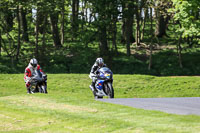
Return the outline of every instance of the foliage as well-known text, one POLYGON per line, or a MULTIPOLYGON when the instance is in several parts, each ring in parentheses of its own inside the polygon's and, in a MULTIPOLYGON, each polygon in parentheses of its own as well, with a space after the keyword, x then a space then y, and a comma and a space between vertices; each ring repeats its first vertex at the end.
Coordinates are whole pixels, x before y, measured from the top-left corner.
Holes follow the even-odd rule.
MULTIPOLYGON (((200 19, 198 18, 199 14, 200 4, 199 5, 199 0, 172 0, 173 2, 174 8, 173 8, 170 10, 174 12, 174 19, 180 23, 180 29, 179 27, 176 31, 183 34, 181 35, 184 37, 200 36, 200 19)), ((200 41, 198 38, 198 42, 200 43, 200 41)))
MULTIPOLYGON (((197 60, 198 54, 199 28, 199 7, 198 0, 182 0, 184 1, 173 0, 174 4, 169 14, 165 11, 171 7, 171 0, 164 1, 164 0, 159 1, 147 0, 142 1, 120 0, 75 0, 71 1, 67 0, 29 0, 31 1, 21 0, 16 1, 10 0, 0 0, 0 48, 1 54, 0 61, 0 73, 22 73, 31 58, 36 57, 39 61, 45 71, 51 73, 88 73, 96 57, 102 56, 108 65, 112 69, 114 73, 135 74, 172 75, 199 75, 199 64, 197 60), (149 62, 149 48, 152 42, 152 45, 167 46, 169 44, 174 47, 178 42, 174 41, 179 33, 185 37, 183 41, 188 43, 184 44, 183 57, 183 69, 177 68, 176 50, 170 51, 161 48, 159 52, 152 53, 153 65, 150 71, 147 69, 149 62), (173 23, 172 20, 165 22, 168 37, 160 37, 158 41, 154 41, 151 36, 153 31, 157 28, 156 23, 157 19, 148 12, 145 16, 143 15, 146 8, 156 8, 162 15, 166 19, 169 15, 173 14, 177 23, 173 23), (133 24, 131 34, 135 37, 135 32, 137 27, 135 23, 139 22, 139 29, 141 34, 144 27, 144 39, 140 41, 147 46, 141 51, 139 50, 142 45, 136 48, 135 43, 131 44, 130 56, 125 55, 128 48, 124 44, 124 32, 125 20, 133 24), (135 9, 141 16, 136 18, 135 12, 129 13, 135 9), (80 3, 75 6, 76 10, 72 10, 73 6, 73 2, 80 3), (24 39, 25 32, 29 38, 29 40, 24 39), (64 40, 60 45, 61 40, 61 34, 64 40), (19 14, 20 22, 16 21, 19 14), (135 19, 128 19, 132 17, 135 19), (167 55, 174 55, 169 57, 167 55), (73 14, 76 18, 75 20, 73 14), (187 46, 191 48, 190 50, 187 46), (194 62, 190 60, 195 60, 194 62)), ((160 24, 162 28, 165 24, 160 24)))
MULTIPOLYGON (((176 49, 173 45, 169 45, 174 49, 164 50, 160 50, 156 51, 152 56, 153 60, 152 65, 152 69, 148 71, 148 55, 146 55, 146 49, 136 50, 136 48, 132 48, 132 51, 135 51, 135 54, 127 57, 124 51, 123 47, 117 49, 120 51, 117 56, 113 55, 104 56, 105 62, 110 69, 116 74, 148 74, 160 76, 195 75, 199 75, 200 68, 199 57, 200 59, 199 48, 192 48, 188 49, 187 46, 183 47, 183 69, 180 69, 177 60, 178 60, 177 56, 176 49)), ((44 71, 48 73, 89 73, 92 66, 95 60, 99 55, 95 52, 99 49, 94 45, 90 45, 86 48, 84 48, 84 45, 77 44, 70 44, 71 48, 69 49, 66 47, 55 49, 54 48, 45 50, 48 55, 46 56, 40 55, 39 63, 44 71)), ((15 65, 15 60, 14 62, 8 57, 3 57, 5 56, 0 57, 0 73, 23 73, 25 68, 28 64, 32 55, 31 53, 27 52, 20 62, 15 65)))

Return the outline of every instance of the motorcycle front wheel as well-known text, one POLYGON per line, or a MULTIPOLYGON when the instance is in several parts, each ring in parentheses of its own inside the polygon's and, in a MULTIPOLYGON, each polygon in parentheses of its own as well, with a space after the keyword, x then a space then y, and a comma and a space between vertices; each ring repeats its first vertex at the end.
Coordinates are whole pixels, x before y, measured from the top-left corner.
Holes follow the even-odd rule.
POLYGON ((41 91, 39 92, 43 93, 47 93, 47 87, 45 85, 41 85, 40 87, 41 91))
POLYGON ((114 98, 114 90, 111 82, 108 82, 107 85, 107 94, 109 98, 114 98))
POLYGON ((40 94, 41 93, 47 93, 47 87, 46 83, 42 82, 44 83, 40 83, 38 86, 40 94))

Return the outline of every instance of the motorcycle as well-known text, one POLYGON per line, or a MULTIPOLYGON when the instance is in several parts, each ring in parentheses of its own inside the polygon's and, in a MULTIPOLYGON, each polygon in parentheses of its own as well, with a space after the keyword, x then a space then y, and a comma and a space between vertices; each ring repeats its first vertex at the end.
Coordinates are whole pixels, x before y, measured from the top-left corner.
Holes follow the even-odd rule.
POLYGON ((114 90, 112 85, 113 81, 113 75, 112 71, 108 68, 107 67, 103 67, 101 68, 96 72, 98 73, 96 78, 97 78, 95 85, 95 87, 97 91, 94 91, 92 89, 94 88, 89 88, 92 90, 94 94, 95 98, 103 98, 103 96, 108 96, 108 98, 114 98, 114 90))
POLYGON ((42 75, 40 71, 39 70, 35 70, 35 75, 30 79, 31 85, 30 91, 33 93, 39 92, 42 93, 48 93, 47 90, 47 75, 42 75))

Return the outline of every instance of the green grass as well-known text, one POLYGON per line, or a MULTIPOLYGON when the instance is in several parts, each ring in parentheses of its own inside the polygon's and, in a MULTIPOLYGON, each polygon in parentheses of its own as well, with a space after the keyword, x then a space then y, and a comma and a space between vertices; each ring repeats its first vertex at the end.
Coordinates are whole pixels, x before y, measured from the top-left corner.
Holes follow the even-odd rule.
MULTIPOLYGON (((136 132, 140 133, 169 132, 181 133, 186 132, 191 133, 198 133, 200 130, 200 116, 192 115, 182 115, 168 114, 163 112, 138 109, 125 106, 106 103, 94 100, 93 96, 88 86, 91 82, 87 74, 48 74, 48 90, 49 94, 34 94, 30 95, 26 94, 25 86, 23 80, 23 74, 0 74, 0 132, 8 132, 21 133, 25 132, 30 133, 49 133, 76 132, 91 133, 95 132, 102 133, 106 132, 127 133, 131 133, 136 132)), ((200 77, 159 77, 143 75, 114 75, 115 98, 150 97, 200 97, 200 77)))

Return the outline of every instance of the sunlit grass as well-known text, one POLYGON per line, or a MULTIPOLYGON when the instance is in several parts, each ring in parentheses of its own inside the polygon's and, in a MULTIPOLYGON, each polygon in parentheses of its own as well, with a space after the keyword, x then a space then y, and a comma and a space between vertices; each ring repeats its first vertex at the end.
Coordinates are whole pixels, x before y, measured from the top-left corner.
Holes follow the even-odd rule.
MULTIPOLYGON (((119 133, 124 132, 128 133, 137 132, 186 132, 190 133, 192 132, 196 133, 200 131, 200 116, 190 115, 179 115, 169 114, 157 111, 151 111, 107 103, 94 100, 93 96, 89 88, 90 80, 87 74, 48 74, 48 94, 36 94, 28 95, 26 92, 23 80, 23 74, 0 74, 0 132, 21 132, 19 133, 28 132, 32 133, 39 132, 55 133, 66 132, 82 132, 87 133, 100 132, 98 133, 107 132, 115 132, 119 133)), ((115 90, 115 98, 136 97, 171 97, 198 96, 200 95, 199 82, 200 77, 159 77, 144 75, 114 75, 114 81, 113 85, 115 90)))

